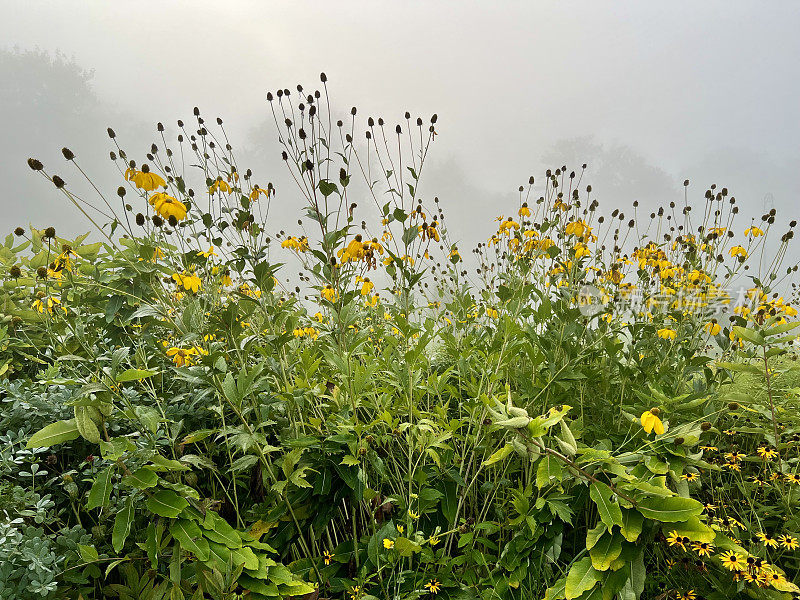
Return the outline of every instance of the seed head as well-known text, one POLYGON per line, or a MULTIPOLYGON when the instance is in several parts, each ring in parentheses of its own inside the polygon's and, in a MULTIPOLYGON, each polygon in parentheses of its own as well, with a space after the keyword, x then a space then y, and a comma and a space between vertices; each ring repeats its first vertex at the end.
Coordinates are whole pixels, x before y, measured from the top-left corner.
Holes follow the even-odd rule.
POLYGON ((44 238, 49 239, 54 239, 56 236, 56 232, 54 227, 50 226, 51 227, 47 227, 44 231, 44 238))
POLYGON ((68 148, 64 147, 63 149, 62 147, 62 153, 65 159, 69 161, 73 160, 75 156, 73 152, 68 148))
POLYGON ((27 162, 30 168, 35 171, 41 171, 43 168, 43 164, 38 160, 34 158, 29 158, 27 162))
POLYGON ((14 234, 19 237, 23 236, 25 234, 25 230, 21 227, 16 227, 14 231, 14 234))

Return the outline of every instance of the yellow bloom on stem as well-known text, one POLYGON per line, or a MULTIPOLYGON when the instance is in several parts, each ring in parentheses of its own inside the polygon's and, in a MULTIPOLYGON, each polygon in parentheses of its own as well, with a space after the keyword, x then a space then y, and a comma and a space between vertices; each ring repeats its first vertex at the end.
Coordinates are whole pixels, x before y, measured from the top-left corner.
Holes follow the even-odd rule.
POLYGON ((719 334, 721 330, 721 326, 714 320, 708 323, 707 323, 705 327, 707 331, 708 331, 710 335, 715 336, 719 334))
POLYGON ((322 289, 321 294, 322 298, 332 303, 336 302, 337 298, 337 292, 331 285, 327 285, 322 289))
POLYGON ((797 539, 790 535, 781 535, 778 539, 781 545, 785 548, 790 550, 794 550, 798 548, 800 544, 797 539))
POLYGON ((182 220, 186 217, 187 211, 186 206, 175 198, 163 192, 158 192, 150 196, 148 201, 155 209, 158 214, 168 220, 172 215, 178 220, 182 220))
POLYGON ((662 328, 657 331, 658 337, 662 339, 675 340, 677 336, 677 332, 675 330, 668 328, 662 328))
POLYGON ((329 565, 332 561, 333 557, 333 554, 327 551, 323 552, 323 557, 325 565, 329 565))
POLYGON ((202 286, 202 281, 196 274, 184 272, 180 274, 173 274, 172 279, 176 281, 177 285, 180 287, 182 286, 185 290, 197 293, 202 286))
POLYGON ((664 434, 664 427, 662 422, 658 416, 658 409, 654 408, 641 413, 640 421, 642 426, 648 435, 655 430, 656 434, 660 435, 664 434))
POLYGON ((374 285, 369 278, 364 278, 360 293, 362 296, 366 296, 370 294, 370 293, 374 287, 374 285))
POLYGON ((215 253, 213 245, 211 246, 210 246, 208 250, 204 252, 203 251, 199 251, 197 252, 197 256, 201 256, 207 258, 211 256, 219 256, 215 253))
POLYGON ((742 556, 733 552, 734 551, 729 551, 722 554, 720 558, 723 566, 728 569, 732 571, 739 571, 743 569, 745 562, 742 556))
POLYGON ((258 198, 261 193, 267 198, 269 198, 271 194, 269 189, 259 188, 261 187, 256 186, 252 191, 249 196, 250 202, 255 202, 258 198))
POLYGON ((437 594, 441 587, 441 583, 434 579, 423 585, 431 594, 437 594))
POLYGON ((730 256, 733 257, 747 258, 748 255, 746 249, 741 246, 733 246, 729 251, 730 256))
POLYGON ((759 228, 755 226, 751 226, 744 231, 744 235, 747 236, 758 237, 764 235, 764 231, 759 228))
POLYGON ((166 351, 166 355, 171 358, 176 366, 180 367, 188 365, 192 365, 195 358, 198 354, 197 349, 193 348, 184 349, 176 347, 171 347, 166 351))
POLYGON ((394 541, 387 538, 386 537, 383 541, 383 545, 385 549, 390 549, 394 547, 394 541))
POLYGON ((52 296, 45 299, 44 301, 40 298, 34 301, 32 307, 42 315, 45 311, 52 315, 54 311, 54 308, 60 308, 66 315, 67 311, 66 308, 61 305, 61 299, 52 296))
POLYGON ((209 187, 209 193, 212 194, 218 191, 229 193, 232 191, 231 186, 225 181, 219 178, 209 187))
POLYGON ((128 173, 126 170, 126 179, 132 181, 136 187, 145 191, 152 191, 162 186, 166 186, 166 181, 159 175, 145 170, 140 171, 135 171, 128 179, 128 173))
POLYGON ((531 212, 529 207, 528 207, 527 203, 523 203, 521 207, 518 211, 518 215, 521 217, 529 217, 531 216, 531 212))

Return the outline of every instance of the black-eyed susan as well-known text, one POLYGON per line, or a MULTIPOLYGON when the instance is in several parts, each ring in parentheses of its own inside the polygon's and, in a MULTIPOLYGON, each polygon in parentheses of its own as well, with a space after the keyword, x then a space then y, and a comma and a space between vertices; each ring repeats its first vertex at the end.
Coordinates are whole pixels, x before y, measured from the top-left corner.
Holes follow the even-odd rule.
POLYGON ((745 561, 743 556, 732 551, 728 551, 720 555, 720 559, 724 567, 732 571, 742 571, 745 566, 745 561))
POLYGON ((707 557, 714 553, 714 548, 713 544, 706 542, 695 542, 692 547, 697 554, 702 557, 707 557))
POLYGON ((676 591, 676 600, 696 600, 697 596, 693 589, 684 592, 676 591))
POLYGON ((185 348, 171 347, 166 351, 166 355, 173 360, 175 366, 180 367, 192 365, 198 354, 197 348, 185 348))
POLYGON ((793 550, 797 549, 800 544, 796 538, 790 535, 785 534, 779 536, 778 539, 779 542, 782 547, 789 550, 793 550))
POLYGON ((757 532, 756 536, 762 544, 766 547, 777 548, 779 544, 778 540, 763 532, 757 532))
POLYGON ((786 481, 790 483, 798 485, 799 483, 800 485, 800 474, 794 473, 785 476, 786 481))
POLYGON ((689 473, 684 473, 681 477, 682 479, 687 481, 692 482, 699 480, 700 476, 699 473, 693 472, 687 472, 689 473))
POLYGON ((426 583, 424 586, 430 594, 436 594, 441 590, 441 585, 439 581, 434 579, 426 583))
POLYGON ((330 565, 333 559, 333 554, 327 551, 323 551, 323 560, 325 565, 330 565))
POLYGON ((338 296, 336 290, 332 286, 328 284, 321 291, 321 297, 329 302, 333 303, 336 302, 338 296))
POLYGON ((774 460, 778 456, 778 452, 774 449, 763 446, 757 448, 758 455, 764 460, 774 460))
POLYGON ((683 541, 683 537, 678 535, 677 531, 672 530, 668 535, 666 539, 670 546, 678 546, 684 550, 686 549, 683 541))

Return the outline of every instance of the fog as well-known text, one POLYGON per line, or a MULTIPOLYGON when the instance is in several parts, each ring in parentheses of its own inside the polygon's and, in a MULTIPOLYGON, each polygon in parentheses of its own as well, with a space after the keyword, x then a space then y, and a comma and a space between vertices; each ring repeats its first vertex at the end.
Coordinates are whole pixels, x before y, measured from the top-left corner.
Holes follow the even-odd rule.
POLYGON ((798 216, 800 201, 800 37, 800 4, 793 2, 557 2, 203 2, 0 1, 4 18, 0 26, 0 195, 0 234, 20 225, 55 226, 63 236, 89 231, 85 218, 24 164, 29 155, 40 158, 49 170, 80 186, 80 175, 68 169, 59 149, 69 145, 92 178, 112 196, 120 176, 108 158, 106 127, 113 126, 129 155, 141 159, 156 135, 155 123, 188 119, 197 105, 208 118, 223 117, 232 141, 259 181, 274 181, 279 193, 272 211, 275 229, 291 226, 301 201, 286 173, 265 96, 270 89, 318 86, 319 72, 326 71, 335 109, 343 114, 356 105, 360 114, 400 121, 405 111, 428 118, 434 112, 440 116, 423 189, 426 199, 437 195, 447 210, 451 234, 469 248, 492 233, 492 217, 515 210, 518 186, 550 167, 589 165, 584 177, 605 210, 626 209, 636 199, 645 208, 684 197, 683 180, 690 179, 689 195, 700 202, 708 185, 727 186, 747 216, 739 226, 774 206, 780 225, 798 216))

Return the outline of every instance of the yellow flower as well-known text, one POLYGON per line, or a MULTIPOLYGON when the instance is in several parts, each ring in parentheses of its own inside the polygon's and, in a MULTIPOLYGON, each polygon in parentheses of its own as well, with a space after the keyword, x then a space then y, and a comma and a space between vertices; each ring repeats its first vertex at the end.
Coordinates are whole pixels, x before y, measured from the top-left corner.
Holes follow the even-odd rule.
POLYGON ((487 308, 486 311, 487 315, 491 318, 496 319, 498 318, 498 312, 496 309, 492 308, 487 308))
POLYGON ((733 257, 747 258, 747 251, 741 246, 733 246, 729 251, 730 256, 733 257))
POLYGON ((186 365, 192 365, 195 357, 198 353, 195 348, 184 349, 175 347, 171 347, 166 352, 167 356, 172 358, 174 363, 178 368, 186 365))
POLYGON ((269 198, 271 194, 269 189, 260 188, 258 185, 252 191, 249 196, 250 202, 255 202, 258 198, 261 193, 267 198, 269 198))
POLYGON ((173 273, 172 278, 180 288, 182 286, 185 290, 197 293, 202 286, 202 281, 196 274, 184 272, 181 274, 173 273))
POLYGON ((437 594, 441 587, 441 583, 434 579, 423 585, 431 594, 437 594))
POLYGON ((151 195, 148 201, 155 209, 158 214, 168 220, 172 215, 179 221, 185 218, 187 213, 187 207, 175 198, 163 192, 158 192, 151 195))
POLYGON ((764 235, 764 231, 759 228, 755 226, 751 226, 744 231, 744 235, 747 236, 758 237, 764 235))
POLYGON ((374 288, 374 284, 370 280, 369 278, 365 278, 362 285, 360 295, 365 296, 369 295, 373 288, 374 288))
POLYGON ((199 251, 197 252, 197 256, 201 256, 207 258, 211 256, 219 256, 215 253, 213 245, 211 246, 210 246, 208 250, 204 252, 203 251, 199 251))
POLYGON ((657 408, 643 412, 640 418, 640 421, 642 426, 647 434, 650 434, 654 429, 657 435, 662 435, 664 431, 663 423, 657 415, 657 408), (654 415, 654 410, 656 411, 654 415))
POLYGON ((225 181, 219 178, 209 187, 209 193, 212 194, 218 191, 222 191, 228 193, 232 191, 230 185, 225 181))
POLYGON ((325 320, 325 316, 320 312, 316 312, 314 315, 314 317, 318 322, 322 322, 325 320))
POLYGON ((383 545, 385 549, 390 549, 394 547, 394 541, 387 538, 386 537, 383 541, 383 545))
POLYGON ((145 191, 152 191, 162 186, 166 186, 166 181, 158 174, 147 171, 135 171, 128 177, 126 170, 126 178, 134 183, 136 187, 145 191))
POLYGON ((418 519, 420 515, 417 513, 413 511, 409 510, 408 512, 408 516, 412 519, 418 519))
POLYGON ((693 589, 683 593, 679 592, 676 592, 676 596, 677 600, 696 600, 696 595, 693 589))
POLYGON ((527 203, 523 203, 521 207, 518 211, 518 215, 521 217, 529 217, 531 216, 531 212, 529 207, 528 207, 527 203))
POLYGON ((774 449, 769 448, 762 446, 757 448, 757 452, 763 460, 773 460, 778 456, 778 452, 774 449))
POLYGON ((720 556, 722 564, 724 567, 732 571, 740 571, 744 566, 745 562, 742 556, 733 552, 734 551, 728 551, 720 556))
POLYGON ((707 323, 705 327, 707 331, 708 331, 710 335, 715 336, 719 334, 721 330, 721 326, 714 320, 708 323, 707 323))
POLYGON ((377 304, 379 300, 379 296, 376 294, 371 296, 365 300, 364 305, 366 307, 372 307, 374 308, 377 304))
POLYGON ((781 545, 785 548, 791 550, 797 549, 800 545, 800 544, 796 538, 790 535, 781 535, 778 539, 781 545))
POLYGON ((224 273, 221 277, 220 282, 223 286, 228 286, 228 287, 233 285, 232 280, 229 274, 230 273, 224 273))
POLYGON ((766 534, 762 532, 755 534, 764 546, 773 548, 777 548, 779 544, 777 540, 766 534))
POLYGON ((714 546, 707 542, 696 542, 693 544, 693 548, 699 556, 704 557, 710 556, 714 550, 714 546))
POLYGON ((433 536, 429 538, 428 542, 432 547, 436 546, 439 542, 440 541, 438 537, 439 536, 433 536))
POLYGON ((672 530, 668 535, 666 539, 670 546, 680 546, 685 551, 684 541, 684 537, 678 535, 676 530, 672 530))
POLYGON ((793 484, 800 484, 800 475, 796 473, 786 475, 786 481, 793 484))
POLYGON ((54 308, 60 308, 66 315, 67 311, 66 308, 61 305, 61 300, 58 298, 50 296, 45 300, 39 299, 35 300, 31 307, 38 311, 41 315, 46 311, 52 315, 54 311, 54 308))
POLYGON ((336 302, 337 298, 337 294, 335 289, 331 285, 327 285, 322 289, 321 294, 322 298, 332 303, 336 302))
POLYGON ((677 331, 667 328, 662 328, 657 331, 658 337, 662 339, 675 340, 677 336, 677 331))
POLYGON ((404 532, 404 527, 402 524, 398 524, 396 527, 397 531, 401 534, 405 533, 404 532))
POLYGON ((332 561, 334 555, 327 551, 326 551, 324 552, 323 553, 323 557, 325 565, 329 565, 332 561))

